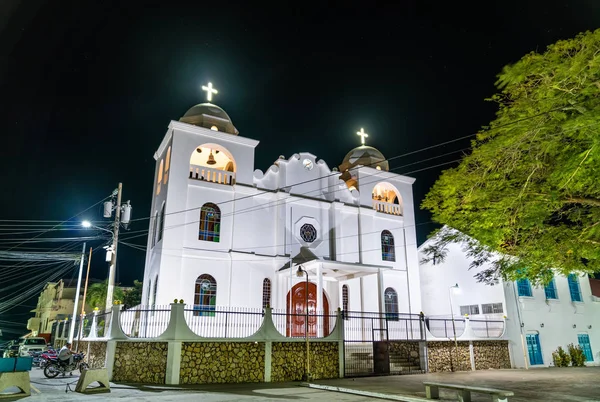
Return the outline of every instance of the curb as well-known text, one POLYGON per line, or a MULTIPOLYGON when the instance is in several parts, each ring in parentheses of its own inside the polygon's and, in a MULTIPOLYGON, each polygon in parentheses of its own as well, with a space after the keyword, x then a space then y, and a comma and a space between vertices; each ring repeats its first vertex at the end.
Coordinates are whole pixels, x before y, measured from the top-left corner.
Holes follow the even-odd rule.
POLYGON ((302 382, 300 386, 334 392, 346 393, 351 394, 370 397, 388 400, 400 401, 405 402, 415 402, 430 401, 429 399, 411 396, 400 395, 379 393, 380 392, 375 392, 332 386, 310 383, 302 382))

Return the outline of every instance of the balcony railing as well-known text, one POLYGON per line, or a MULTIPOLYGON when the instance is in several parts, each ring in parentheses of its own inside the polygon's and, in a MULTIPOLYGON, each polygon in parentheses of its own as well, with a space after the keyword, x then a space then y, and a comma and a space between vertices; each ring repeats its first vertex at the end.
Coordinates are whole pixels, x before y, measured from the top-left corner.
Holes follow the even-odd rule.
POLYGON ((189 177, 190 179, 206 181, 215 183, 220 184, 231 185, 235 184, 235 172, 224 171, 222 170, 210 168, 209 167, 190 164, 190 168, 189 177))
POLYGON ((378 212, 395 215, 401 216, 403 215, 402 206, 398 204, 396 204, 375 200, 373 200, 373 209, 377 211, 378 212))

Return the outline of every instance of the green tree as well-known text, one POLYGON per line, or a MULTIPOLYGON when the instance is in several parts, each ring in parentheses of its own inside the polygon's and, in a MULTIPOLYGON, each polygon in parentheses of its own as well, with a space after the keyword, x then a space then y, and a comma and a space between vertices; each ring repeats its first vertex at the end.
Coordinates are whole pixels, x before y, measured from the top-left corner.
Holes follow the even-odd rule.
POLYGON ((134 283, 133 287, 125 291, 124 290, 123 303, 127 309, 141 304, 142 295, 143 287, 143 282, 134 279, 134 283))
MULTIPOLYGON (((104 310, 106 302, 107 291, 108 285, 108 281, 106 280, 99 283, 95 283, 89 286, 87 290, 86 303, 89 307, 94 308, 98 307, 100 310, 104 310)), ((113 294, 113 301, 119 300, 123 302, 124 296, 124 292, 119 286, 115 286, 113 294)))
POLYGON ((544 53, 529 53, 514 65, 506 66, 499 75, 496 84, 499 91, 490 100, 500 105, 496 118, 478 134, 472 144, 472 152, 463 158, 459 166, 443 172, 424 200, 422 207, 432 212, 434 221, 448 226, 436 233, 435 241, 425 251, 427 260, 440 261, 445 257, 446 247, 450 242, 465 242, 466 252, 474 259, 471 267, 478 267, 486 261, 492 265, 476 275, 480 281, 489 282, 499 277, 509 280, 526 277, 535 283, 548 282, 554 268, 563 274, 600 272, 600 29, 550 45, 544 53))

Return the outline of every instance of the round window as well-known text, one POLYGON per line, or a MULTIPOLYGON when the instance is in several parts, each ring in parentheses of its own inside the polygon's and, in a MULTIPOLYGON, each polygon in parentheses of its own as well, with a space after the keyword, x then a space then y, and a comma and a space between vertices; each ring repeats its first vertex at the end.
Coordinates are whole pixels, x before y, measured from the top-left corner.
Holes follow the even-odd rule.
POLYGON ((300 235, 303 240, 308 243, 311 243, 315 241, 317 237, 317 232, 314 226, 310 224, 303 224, 301 228, 300 229, 300 235))

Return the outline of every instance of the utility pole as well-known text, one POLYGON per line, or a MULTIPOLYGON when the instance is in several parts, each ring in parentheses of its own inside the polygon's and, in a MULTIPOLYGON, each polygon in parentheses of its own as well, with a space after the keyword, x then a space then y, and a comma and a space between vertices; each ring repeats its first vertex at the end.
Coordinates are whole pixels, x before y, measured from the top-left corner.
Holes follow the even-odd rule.
POLYGON ((106 306, 105 305, 106 311, 110 311, 113 303, 113 295, 115 283, 115 276, 117 257, 117 252, 119 231, 121 214, 122 183, 118 183, 117 198, 115 209, 115 217, 113 237, 112 252, 110 266, 109 270, 107 291, 106 306))
POLYGON ((74 350, 78 350, 79 341, 83 333, 83 326, 85 314, 85 306, 89 276, 92 254, 94 248, 90 247, 89 255, 88 259, 86 276, 84 288, 83 299, 81 306, 80 323, 77 340, 76 349, 74 350))
POLYGON ((79 295, 81 287, 81 283, 83 266, 85 257, 85 253, 86 243, 84 242, 81 255, 80 262, 78 280, 76 290, 72 320, 69 330, 68 341, 70 343, 72 343, 74 335, 76 324, 77 310, 79 299, 79 295))

